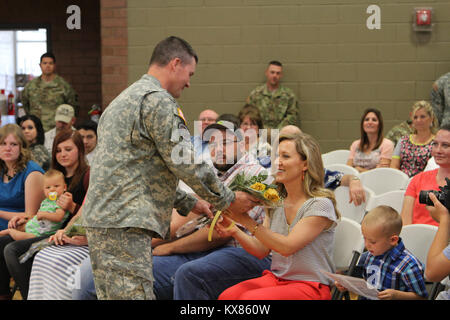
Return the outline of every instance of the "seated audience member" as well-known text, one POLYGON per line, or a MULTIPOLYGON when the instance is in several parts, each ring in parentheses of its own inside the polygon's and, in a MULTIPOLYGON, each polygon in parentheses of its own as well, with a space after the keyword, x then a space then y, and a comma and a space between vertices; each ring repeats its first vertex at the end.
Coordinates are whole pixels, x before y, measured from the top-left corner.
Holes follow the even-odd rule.
POLYGON ((383 137, 383 119, 380 111, 376 109, 370 108, 365 110, 361 119, 360 126, 361 138, 353 142, 350 148, 350 153, 347 165, 351 166, 357 169, 360 173, 372 169, 380 167, 389 167, 394 147, 394 144, 389 140, 383 137))
POLYGON ((205 128, 209 125, 216 122, 219 115, 213 110, 209 109, 204 109, 199 115, 198 121, 200 122, 200 127, 196 127, 195 135, 191 137, 191 141, 194 147, 195 154, 195 159, 196 163, 200 163, 204 161, 211 162, 211 160, 209 156, 208 143, 202 139, 202 136, 205 128))
POLYGON ((30 150, 34 158, 35 162, 41 166, 44 171, 48 170, 50 166, 50 161, 51 159, 49 151, 45 148, 44 143, 45 137, 43 127, 41 122, 39 118, 34 115, 26 115, 18 119, 17 123, 21 127, 29 146, 29 150, 30 150))
POLYGON ((62 131, 70 129, 75 130, 73 126, 76 121, 74 108, 67 104, 62 104, 56 109, 55 120, 55 127, 49 131, 45 132, 45 146, 50 154, 52 153, 52 148, 54 139, 57 134, 62 131))
POLYGON ((450 125, 445 125, 438 131, 432 143, 432 148, 431 153, 434 158, 436 163, 440 168, 423 172, 418 174, 413 177, 408 186, 405 193, 401 216, 402 214, 403 225, 414 224, 424 224, 439 225, 430 215, 426 209, 426 205, 419 203, 419 195, 421 190, 440 190, 438 186, 445 186, 446 184, 445 178, 450 178, 450 125))
POLYGON ((36 215, 32 218, 24 225, 16 226, 16 228, 10 228, 0 231, 0 236, 9 235, 15 240, 22 240, 36 237, 53 235, 62 225, 69 215, 71 213, 63 210, 55 201, 65 192, 67 187, 64 181, 64 175, 57 170, 51 169, 44 174, 44 193, 46 198, 42 201, 39 209, 36 215))
MULTIPOLYGON (((363 278, 371 285, 379 291, 378 298, 382 300, 392 300, 423 299, 428 296, 423 275, 424 270, 420 261, 408 251, 399 236, 402 228, 402 221, 400 216, 396 210, 388 206, 378 206, 370 211, 364 218, 361 225, 361 230, 364 238, 367 251, 363 253, 357 265, 363 267, 363 278)), ((341 284, 335 282, 336 286, 341 292, 346 290, 341 284)))
POLYGON ((91 163, 93 158, 95 154, 95 148, 97 144, 97 124, 95 121, 89 120, 85 120, 81 125, 77 126, 77 129, 81 136, 82 137, 85 149, 85 154, 89 165, 90 162, 91 163))
POLYGON ((333 283, 318 270, 334 272, 333 253, 335 227, 339 217, 333 192, 324 188, 324 170, 318 143, 310 136, 306 134, 280 136, 278 149, 277 170, 275 180, 284 199, 284 207, 274 209, 270 215, 266 215, 263 225, 258 223, 245 214, 226 213, 224 220, 218 227, 220 234, 233 236, 248 252, 257 257, 262 258, 272 253, 272 261, 270 270, 265 270, 261 277, 242 282, 226 290, 218 298, 224 300, 310 299, 317 300, 331 299, 330 287, 333 283), (225 227, 230 223, 230 218, 251 231, 251 235, 245 234, 235 226, 227 231, 225 227))
MULTIPOLYGON (((44 198, 43 187, 43 171, 41 167, 31 160, 31 155, 29 151, 26 147, 27 144, 26 139, 20 127, 14 124, 8 124, 0 129, 0 168, 1 172, 0 191, 0 229, 13 228, 23 224, 37 213, 41 202, 44 198)), ((0 299, 11 299, 10 282, 12 276, 20 288, 28 285, 23 281, 23 273, 19 270, 19 266, 9 264, 7 258, 13 251, 24 249, 24 253, 32 243, 42 238, 36 238, 16 241, 8 235, 0 238, 0 299)))
POLYGON ((27 141, 20 127, 14 124, 8 124, 0 129, 0 168, 1 172, 0 191, 0 230, 5 230, 8 226, 9 222, 15 226, 17 221, 34 216, 39 208, 40 202, 44 199, 43 186, 43 170, 35 162, 31 160, 31 154, 27 147, 27 141))
MULTIPOLYGON (((209 228, 205 227, 193 233, 167 243, 163 243, 153 248, 153 256, 154 290, 157 299, 192 299, 203 300, 216 299, 223 290, 239 282, 256 276, 270 266, 270 258, 259 259, 249 254, 230 238, 221 238, 213 237, 213 241, 209 242, 207 238, 209 228)), ((229 121, 220 120, 216 123, 209 125, 204 131, 203 138, 209 140, 209 148, 214 167, 220 179, 227 185, 231 183, 238 173, 251 176, 257 175, 264 170, 252 156, 245 153, 242 138, 237 130, 237 124, 229 121)), ((74 299, 80 299, 96 297, 91 267, 86 261, 81 268, 81 290, 74 290, 74 299)), ((248 214, 257 221, 262 222, 265 210, 261 207, 254 207, 248 214)))
POLYGON ((423 171, 426 166, 428 161, 431 156, 431 146, 437 126, 437 121, 434 115, 431 105, 425 101, 418 101, 413 106, 411 113, 412 127, 413 125, 414 130, 413 134, 403 136, 399 141, 396 146, 393 153, 390 167, 400 170, 411 177, 423 171))
POLYGON ((256 158, 261 157, 270 156, 271 152, 271 147, 269 138, 270 140, 270 135, 267 134, 269 129, 263 130, 260 132, 260 129, 264 129, 262 119, 258 109, 250 105, 245 105, 241 110, 238 115, 240 122, 240 129, 243 131, 245 143, 245 148, 246 152, 251 152, 256 158), (260 137, 261 132, 264 134, 260 137))
MULTIPOLYGON (((450 238, 450 211, 438 200, 434 194, 430 193, 429 196, 433 202, 434 206, 427 207, 431 215, 439 224, 438 230, 432 243, 428 251, 425 273, 426 279, 430 281, 439 282, 450 275, 450 246, 449 242, 450 238)), ((440 293, 436 298, 438 300, 450 300, 450 288, 447 286, 446 290, 440 293)))

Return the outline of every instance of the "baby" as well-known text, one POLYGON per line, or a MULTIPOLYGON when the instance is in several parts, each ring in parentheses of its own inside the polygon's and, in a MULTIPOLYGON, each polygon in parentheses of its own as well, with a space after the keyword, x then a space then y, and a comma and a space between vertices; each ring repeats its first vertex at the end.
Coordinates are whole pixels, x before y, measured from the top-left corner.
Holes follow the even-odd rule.
POLYGON ((9 235, 15 240, 22 240, 42 236, 50 236, 60 229, 65 220, 69 217, 70 213, 69 211, 64 212, 62 208, 56 204, 56 200, 65 192, 67 187, 65 182, 63 173, 57 170, 51 169, 44 174, 44 193, 46 197, 41 204, 39 210, 35 216, 25 224, 20 225, 16 229, 12 228, 0 231, 0 236, 9 235))

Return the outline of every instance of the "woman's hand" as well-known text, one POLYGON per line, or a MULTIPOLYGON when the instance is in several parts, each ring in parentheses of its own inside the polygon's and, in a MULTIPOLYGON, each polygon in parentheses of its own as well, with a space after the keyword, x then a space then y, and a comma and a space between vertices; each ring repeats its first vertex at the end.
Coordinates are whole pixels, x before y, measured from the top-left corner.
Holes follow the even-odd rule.
POLYGON ((25 214, 18 214, 9 220, 8 224, 8 228, 12 228, 14 229, 21 225, 25 224, 29 219, 29 217, 25 214))
POLYGON ((86 245, 88 244, 86 236, 78 236, 68 237, 68 236, 64 234, 62 238, 65 243, 75 245, 81 246, 86 245))
POLYGON ((238 230, 236 225, 231 225, 234 223, 231 219, 224 215, 221 216, 222 219, 218 222, 216 223, 215 227, 215 231, 216 231, 218 236, 222 238, 233 237, 234 235, 238 230))
POLYGON ((55 245, 64 245, 65 243, 63 239, 63 236, 65 236, 65 230, 63 229, 59 229, 54 235, 50 236, 49 240, 48 240, 49 242, 54 241, 55 243, 55 245))
POLYGON ((69 192, 64 192, 58 199, 56 202, 64 211, 69 211, 73 214, 76 207, 76 203, 73 202, 72 194, 69 192))
POLYGON ((430 192, 429 191, 428 195, 431 201, 433 202, 434 206, 426 206, 426 208, 429 212, 431 216, 436 222, 440 223, 441 220, 443 215, 447 216, 450 214, 448 209, 438 200, 434 193, 430 192))

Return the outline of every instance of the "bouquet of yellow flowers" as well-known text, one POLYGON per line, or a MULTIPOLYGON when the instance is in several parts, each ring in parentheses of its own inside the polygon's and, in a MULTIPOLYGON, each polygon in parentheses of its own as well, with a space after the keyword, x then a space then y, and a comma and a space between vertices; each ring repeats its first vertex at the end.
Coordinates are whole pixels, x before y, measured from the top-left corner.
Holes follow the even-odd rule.
POLYGON ((282 199, 279 194, 277 190, 277 186, 272 184, 268 184, 264 183, 268 176, 266 173, 260 173, 258 176, 247 177, 242 173, 237 175, 229 186, 230 189, 234 191, 243 191, 249 193, 257 198, 262 201, 263 205, 270 208, 278 207, 282 206, 282 199))

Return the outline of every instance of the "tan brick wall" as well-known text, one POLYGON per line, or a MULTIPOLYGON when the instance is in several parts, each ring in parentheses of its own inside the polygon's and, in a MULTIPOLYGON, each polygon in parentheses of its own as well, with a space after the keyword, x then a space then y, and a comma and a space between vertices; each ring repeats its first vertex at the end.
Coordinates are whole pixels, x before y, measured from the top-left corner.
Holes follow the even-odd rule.
POLYGON ((166 36, 177 35, 189 41, 197 52, 200 60, 190 88, 186 90, 179 101, 190 124, 197 118, 199 112, 206 107, 215 108, 219 113, 238 112, 250 90, 264 81, 264 70, 268 61, 276 59, 284 63, 284 85, 292 88, 300 100, 301 128, 318 139, 324 152, 339 148, 348 148, 351 142, 358 138, 360 116, 366 107, 377 107, 382 111, 385 122, 385 133, 393 125, 405 119, 413 102, 419 99, 428 99, 432 82, 442 74, 450 70, 450 2, 446 0, 404 0, 398 1, 324 0, 127 0, 128 30, 128 84, 132 83, 147 71, 149 58, 155 44, 166 36), (412 9, 418 6, 432 6, 434 10, 434 31, 427 35, 418 35, 412 31, 412 9), (367 8, 372 3, 381 7, 381 30, 370 30, 366 29, 367 8))

